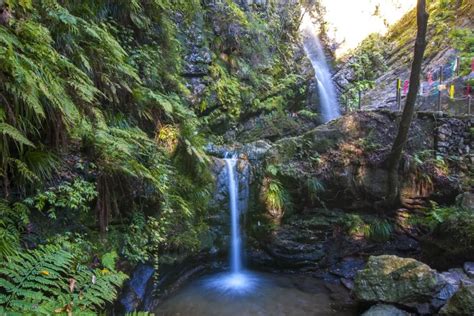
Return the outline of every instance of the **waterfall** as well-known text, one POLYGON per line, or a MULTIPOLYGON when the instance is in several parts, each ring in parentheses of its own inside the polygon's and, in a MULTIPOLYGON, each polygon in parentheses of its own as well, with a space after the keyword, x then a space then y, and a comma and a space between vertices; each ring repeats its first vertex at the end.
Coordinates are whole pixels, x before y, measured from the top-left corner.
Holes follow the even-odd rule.
POLYGON ((242 188, 242 193, 239 189, 239 176, 237 168, 238 160, 236 155, 226 154, 224 159, 225 163, 226 178, 229 196, 230 226, 230 237, 229 258, 230 272, 221 273, 207 280, 207 284, 209 287, 225 293, 240 294, 245 294, 251 292, 256 287, 259 282, 259 278, 251 272, 244 269, 242 261, 242 237, 240 225, 240 215, 246 209, 248 196, 248 184, 242 188))
POLYGON ((309 14, 304 14, 300 29, 303 36, 303 42, 305 53, 310 60, 315 73, 315 77, 317 85, 320 101, 323 122, 327 122, 340 116, 339 104, 338 103, 335 88, 325 54, 314 25, 309 14))
POLYGON ((229 201, 231 224, 231 232, 230 255, 230 267, 232 273, 239 273, 242 268, 241 247, 240 226, 239 191, 237 173, 236 171, 237 159, 234 157, 230 158, 225 158, 226 167, 227 171, 227 177, 229 196, 229 201))

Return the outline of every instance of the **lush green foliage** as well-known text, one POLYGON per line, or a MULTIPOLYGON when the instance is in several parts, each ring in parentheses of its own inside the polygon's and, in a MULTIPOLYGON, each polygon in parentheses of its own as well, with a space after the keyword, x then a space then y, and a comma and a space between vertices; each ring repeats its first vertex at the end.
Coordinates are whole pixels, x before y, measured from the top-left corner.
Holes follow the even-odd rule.
POLYGON ((341 102, 350 109, 353 109, 357 108, 359 100, 359 91, 365 91, 373 87, 375 80, 381 73, 387 69, 385 54, 388 46, 386 39, 382 36, 376 33, 366 38, 354 51, 350 53, 352 57, 348 60, 348 64, 354 75, 350 86, 344 92, 341 96, 341 102))
MULTIPOLYGON (((13 16, 7 25, 0 24, 0 153, 0 173, 5 200, 0 202, 0 257, 12 263, 31 258, 50 266, 53 257, 58 257, 55 273, 28 280, 25 295, 2 302, 8 309, 24 312, 37 305, 38 312, 53 312, 59 308, 98 311, 116 296, 113 287, 123 282, 123 274, 83 271, 78 267, 113 249, 124 258, 134 262, 152 261, 157 264, 163 254, 197 251, 200 247, 199 234, 206 229, 204 218, 211 184, 199 121, 187 104, 188 91, 181 76, 182 48, 178 33, 178 23, 188 24, 200 5, 197 1, 58 1, 54 0, 26 1, 9 0, 8 4, 13 16), (21 250, 22 246, 34 247, 49 242, 65 242, 72 246, 66 251, 44 246, 32 251, 21 250), (56 284, 58 292, 42 293, 41 284, 56 284), (94 273, 100 288, 83 288, 94 273), (69 277, 77 281, 76 291, 66 291, 69 277), (46 304, 45 297, 56 297, 54 306, 46 304), (181 22, 171 18, 177 14, 182 18, 181 22)), ((103 265, 111 271, 113 257, 103 257, 103 265)), ((17 293, 14 287, 4 288, 7 293, 17 293)), ((9 275, 6 271, 3 279, 13 282, 9 275)))
POLYGON ((460 55, 460 68, 462 72, 461 75, 468 75, 470 72, 470 64, 474 56, 474 32, 472 29, 464 28, 456 28, 450 32, 450 37, 453 42, 455 48, 459 51, 460 55))
POLYGON ((32 251, 25 251, 9 257, 8 261, 1 262, 0 271, 0 286, 3 290, 0 296, 0 304, 5 308, 4 312, 32 312, 38 314, 67 313, 92 313, 101 310, 106 304, 113 301, 117 293, 117 289, 127 277, 124 273, 115 271, 115 258, 113 254, 104 255, 102 262, 105 268, 91 270, 87 267, 77 263, 77 258, 71 253, 58 246, 48 245, 32 251))
POLYGON ((161 235, 167 234, 166 226, 175 236, 182 232, 188 234, 188 223, 201 214, 207 198, 208 186, 204 166, 207 160, 201 149, 202 141, 196 131, 199 124, 193 112, 186 109, 184 95, 186 90, 179 75, 181 60, 176 21, 170 20, 171 12, 179 11, 186 20, 194 13, 196 3, 187 1, 121 2, 112 5, 107 1, 8 1, 14 15, 9 24, 0 28, 2 79, 0 85, 0 99, 5 109, 0 112, 0 148, 2 152, 1 172, 5 196, 21 188, 21 195, 31 195, 35 190, 25 190, 25 183, 30 183, 30 189, 41 188, 57 169, 57 155, 50 153, 73 142, 80 142, 82 151, 93 161, 92 167, 97 183, 96 188, 84 186, 82 180, 40 192, 26 200, 28 205, 39 210, 46 210, 51 218, 55 219, 57 209, 79 210, 84 215, 92 214, 91 202, 96 199, 97 221, 102 231, 106 230, 114 215, 132 216, 134 207, 141 208, 151 203, 157 203, 156 211, 152 215, 160 224, 161 235), (137 186, 143 188, 134 200, 132 209, 120 209, 119 191, 130 193, 137 186), (172 127, 176 132, 171 140, 162 138, 162 129, 172 127), (163 141, 173 141, 175 146, 173 153, 161 147, 163 141), (173 225, 184 225, 182 231, 173 225), (188 200, 196 197, 197 203, 188 200), (154 32, 159 27, 163 32, 154 32))
POLYGON ((356 237, 361 237, 378 242, 382 242, 386 241, 390 239, 393 232, 393 224, 389 220, 375 217, 367 216, 365 217, 360 215, 352 214, 347 214, 343 220, 342 224, 350 235, 356 237))
POLYGON ((221 29, 217 36, 211 37, 211 51, 216 53, 212 57, 212 62, 206 80, 211 82, 204 91, 202 99, 196 106, 200 116, 204 116, 213 128, 235 124, 241 120, 255 114, 292 109, 299 109, 305 97, 304 78, 297 75, 298 71, 293 58, 293 49, 289 43, 296 41, 299 12, 297 5, 274 3, 265 11, 253 10, 245 11, 231 0, 225 0, 222 4, 218 4, 214 15, 206 20, 206 24, 210 27, 221 29))
POLYGON ((276 165, 268 165, 266 168, 266 175, 263 181, 261 192, 261 199, 265 207, 267 212, 272 215, 274 221, 278 222, 282 219, 286 212, 291 211, 292 207, 290 196, 280 180, 278 179, 279 173, 279 167, 276 165))
POLYGON ((72 183, 63 183, 58 186, 53 188, 50 190, 42 191, 35 196, 24 200, 25 204, 39 211, 46 211, 48 215, 52 220, 57 218, 56 212, 60 210, 77 211, 81 214, 87 213, 89 211, 88 204, 96 198, 97 194, 94 184, 83 180, 77 180, 72 183))
POLYGON ((20 248, 20 236, 21 232, 29 222, 29 217, 28 219, 29 212, 28 208, 23 204, 18 202, 12 204, 4 200, 0 200, 0 261, 5 261, 10 256, 15 255, 20 248))

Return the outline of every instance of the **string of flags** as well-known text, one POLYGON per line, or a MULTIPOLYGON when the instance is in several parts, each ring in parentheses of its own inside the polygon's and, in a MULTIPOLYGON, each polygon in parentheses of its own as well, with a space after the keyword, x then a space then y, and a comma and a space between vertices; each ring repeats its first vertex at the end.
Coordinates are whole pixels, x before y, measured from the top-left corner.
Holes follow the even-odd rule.
MULTIPOLYGON (((421 81, 421 88, 419 94, 422 96, 432 96, 441 94, 443 91, 447 91, 448 96, 453 100, 455 99, 456 88, 454 84, 447 85, 442 83, 444 76, 448 70, 450 74, 446 75, 446 79, 453 77, 456 73, 459 74, 460 66, 460 58, 456 57, 448 67, 442 67, 437 71, 434 72, 430 70, 426 76, 426 81, 421 81)), ((397 78, 397 99, 401 99, 401 95, 407 95, 409 88, 410 80, 404 80, 402 86, 402 80, 397 78)), ((472 87, 468 84, 462 87, 464 97, 470 96, 473 91, 472 87)), ((474 78, 474 58, 471 59, 471 73, 468 78, 474 78)))

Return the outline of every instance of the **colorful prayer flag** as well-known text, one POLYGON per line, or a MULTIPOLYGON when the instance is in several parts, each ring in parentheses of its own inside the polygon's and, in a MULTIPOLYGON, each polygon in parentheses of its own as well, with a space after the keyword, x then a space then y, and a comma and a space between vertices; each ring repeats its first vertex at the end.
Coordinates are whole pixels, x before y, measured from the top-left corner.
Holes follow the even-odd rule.
POLYGON ((450 89, 449 94, 451 99, 455 98, 454 97, 455 91, 455 86, 452 84, 450 87, 450 89))
POLYGON ((409 80, 405 80, 403 88, 403 93, 406 95, 408 91, 409 85, 409 80))

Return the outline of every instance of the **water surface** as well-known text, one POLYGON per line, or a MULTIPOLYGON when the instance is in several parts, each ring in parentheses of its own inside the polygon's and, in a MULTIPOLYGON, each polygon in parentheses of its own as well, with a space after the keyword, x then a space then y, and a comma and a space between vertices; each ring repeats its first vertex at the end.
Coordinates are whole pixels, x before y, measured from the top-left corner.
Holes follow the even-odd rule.
POLYGON ((346 311, 339 311, 335 309, 338 302, 332 301, 323 281, 306 276, 296 275, 284 275, 242 272, 240 276, 230 273, 225 273, 204 277, 193 282, 161 304, 155 312, 156 315, 165 316, 177 315, 182 316, 234 316, 257 315, 270 315, 274 316, 285 315, 342 315, 356 315, 346 311))

